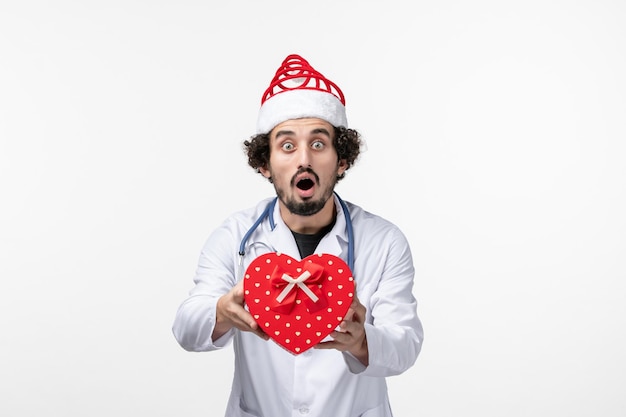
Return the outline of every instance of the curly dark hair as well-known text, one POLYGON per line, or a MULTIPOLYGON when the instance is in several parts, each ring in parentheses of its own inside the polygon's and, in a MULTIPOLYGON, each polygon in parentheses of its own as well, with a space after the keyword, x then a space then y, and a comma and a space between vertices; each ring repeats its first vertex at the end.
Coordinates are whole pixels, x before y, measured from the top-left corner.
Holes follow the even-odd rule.
MULTIPOLYGON (((335 127, 335 136, 333 140, 333 144, 338 155, 338 160, 345 160, 347 165, 345 172, 337 177, 338 181, 345 177, 345 173, 356 161, 360 155, 362 142, 360 133, 356 130, 343 127, 335 127)), ((259 168, 268 167, 270 156, 270 145, 269 147, 270 134, 255 134, 250 139, 243 142, 244 150, 248 158, 248 165, 258 172, 259 168)))

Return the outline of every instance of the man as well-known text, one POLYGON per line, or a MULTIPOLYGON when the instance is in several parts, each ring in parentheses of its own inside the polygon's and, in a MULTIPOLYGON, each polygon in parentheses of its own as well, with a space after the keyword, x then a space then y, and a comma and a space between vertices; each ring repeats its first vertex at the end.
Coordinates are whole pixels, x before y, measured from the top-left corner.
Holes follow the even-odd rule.
MULTIPOLYGON (((183 348, 190 351, 212 351, 234 344, 235 372, 225 417, 253 416, 280 417, 299 415, 326 417, 392 417, 385 377, 402 373, 413 366, 421 349, 423 334, 413 294, 414 267, 408 242, 399 229, 390 222, 340 198, 333 189, 360 155, 360 133, 348 128, 343 92, 299 55, 289 55, 283 62, 263 97, 257 123, 257 134, 244 142, 249 164, 273 184, 277 198, 268 198, 253 208, 236 213, 211 234, 203 247, 190 296, 180 305, 173 327, 174 336, 183 348), (265 331, 271 323, 259 324, 245 298, 250 294, 246 286, 256 264, 267 256, 289 256, 297 263, 313 254, 328 254, 346 261, 354 280, 355 289, 346 312, 323 339, 301 353, 285 349, 290 340, 278 342, 274 335, 265 331)), ((295 294, 301 287, 312 300, 318 299, 306 287, 324 289, 323 285, 311 286, 284 274, 290 286, 284 292, 295 294)))

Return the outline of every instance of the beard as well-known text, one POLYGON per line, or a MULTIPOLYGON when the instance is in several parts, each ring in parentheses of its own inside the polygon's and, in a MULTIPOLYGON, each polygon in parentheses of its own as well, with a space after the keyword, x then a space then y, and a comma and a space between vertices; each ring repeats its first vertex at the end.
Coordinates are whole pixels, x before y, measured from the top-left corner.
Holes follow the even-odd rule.
MULTIPOLYGON (((274 186, 276 193, 280 200, 289 211, 291 214, 302 216, 311 216, 321 211, 330 197, 332 196, 337 180, 336 179, 324 189, 321 197, 317 199, 308 199, 302 202, 296 201, 295 197, 286 197, 285 190, 281 188, 274 182, 274 186)), ((315 182, 319 187, 319 177, 308 167, 297 172, 292 179, 291 184, 293 187, 296 176, 303 172, 307 172, 311 174, 315 177, 315 182)))
POLYGON ((327 200, 320 199, 311 201, 297 202, 292 199, 281 199, 286 207, 292 214, 302 216, 311 216, 319 212, 324 206, 327 200))

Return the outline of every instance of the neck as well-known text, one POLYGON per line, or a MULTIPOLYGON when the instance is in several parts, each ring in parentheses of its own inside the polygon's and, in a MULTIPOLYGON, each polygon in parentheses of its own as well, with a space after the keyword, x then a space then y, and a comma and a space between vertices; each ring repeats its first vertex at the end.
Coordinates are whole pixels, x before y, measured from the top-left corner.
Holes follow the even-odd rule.
POLYGON ((291 231, 302 234, 314 234, 318 232, 333 221, 335 217, 335 200, 332 196, 326 202, 323 208, 316 214, 309 216, 302 216, 293 214, 279 201, 279 208, 282 219, 291 231))

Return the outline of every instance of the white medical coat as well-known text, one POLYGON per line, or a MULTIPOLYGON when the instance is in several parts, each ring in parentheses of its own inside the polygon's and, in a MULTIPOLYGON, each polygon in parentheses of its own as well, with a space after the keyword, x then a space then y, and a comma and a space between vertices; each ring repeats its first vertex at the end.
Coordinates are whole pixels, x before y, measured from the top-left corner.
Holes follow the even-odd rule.
MULTIPOLYGON (((365 328, 369 353, 369 365, 365 366, 350 354, 332 350, 310 349, 299 355, 293 355, 271 340, 266 341, 251 333, 233 329, 215 341, 211 337, 215 323, 217 300, 237 283, 250 262, 261 254, 276 251, 301 260, 294 237, 280 217, 278 203, 274 209, 275 229, 271 230, 270 223, 266 218, 248 239, 242 266, 238 253, 241 240, 272 199, 266 199, 253 208, 235 213, 209 236, 201 252, 193 289, 178 309, 173 326, 173 333, 179 344, 188 351, 210 351, 224 348, 233 342, 235 361, 232 389, 225 416, 230 417, 388 417, 392 416, 385 377, 400 374, 414 365, 421 348, 424 333, 417 312, 417 303, 413 293, 414 269, 411 252, 405 236, 394 224, 347 201, 354 232, 354 275, 356 286, 356 295, 367 310, 365 328)), ((333 229, 321 240, 315 252, 334 254, 347 262, 348 242, 345 216, 337 199, 337 218, 333 229)))

